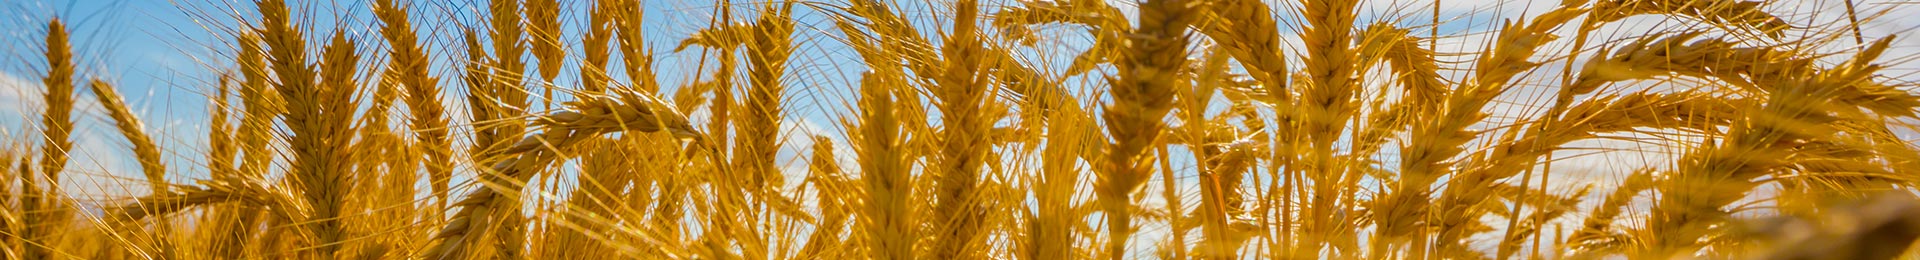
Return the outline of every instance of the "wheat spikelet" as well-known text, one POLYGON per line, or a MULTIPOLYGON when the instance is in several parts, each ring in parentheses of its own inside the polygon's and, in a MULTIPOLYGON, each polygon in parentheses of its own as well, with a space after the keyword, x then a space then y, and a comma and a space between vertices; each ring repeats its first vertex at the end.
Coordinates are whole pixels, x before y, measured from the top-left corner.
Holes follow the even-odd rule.
MULTIPOLYGON (((961 22, 955 24, 942 49, 943 70, 936 80, 940 86, 934 93, 937 107, 941 110, 942 122, 940 152, 935 158, 939 183, 934 211, 952 213, 935 215, 935 246, 930 257, 938 259, 971 258, 978 256, 968 253, 982 251, 975 243, 983 234, 983 219, 989 214, 983 206, 979 192, 979 172, 984 163, 995 160, 986 153, 990 145, 984 134, 992 129, 992 122, 997 121, 997 102, 989 95, 982 69, 992 61, 984 59, 980 32, 974 22, 961 22)), ((975 21, 980 8, 977 1, 961 1, 955 4, 957 21, 975 21)))
POLYGON ((1617 241, 1624 239, 1614 234, 1611 227, 1626 205, 1639 193, 1651 188, 1653 183, 1653 176, 1650 171, 1641 171, 1629 176, 1611 193, 1596 206, 1583 221, 1580 229, 1570 236, 1563 246, 1575 251, 1575 255, 1599 253, 1606 252, 1624 241, 1617 241))
POLYGON ((41 119, 43 142, 39 164, 41 171, 39 178, 23 178, 23 185, 31 197, 22 200, 22 209, 27 213, 22 221, 28 224, 21 236, 29 243, 23 251, 24 258, 35 259, 49 257, 53 240, 57 236, 50 233, 50 229, 64 226, 67 212, 53 196, 61 192, 60 182, 61 172, 65 169, 72 144, 71 135, 73 124, 71 113, 74 100, 73 86, 74 66, 70 43, 64 23, 57 19, 49 22, 45 56, 48 60, 47 75, 42 81, 47 90, 43 97, 46 106, 41 119), (38 188, 40 180, 44 180, 45 188, 38 188))
MULTIPOLYGON (((1353 64, 1358 61, 1357 52, 1352 45, 1357 0, 1303 1, 1303 19, 1309 24, 1300 35, 1305 45, 1305 71, 1308 88, 1301 91, 1300 104, 1296 105, 1302 120, 1298 130, 1306 139, 1307 157, 1301 158, 1307 178, 1315 182, 1313 195, 1304 216, 1308 223, 1302 230, 1304 237, 1295 248, 1317 252, 1323 242, 1344 243, 1351 235, 1339 226, 1350 221, 1345 219, 1333 219, 1337 201, 1341 196, 1337 194, 1348 185, 1346 174, 1334 162, 1334 143, 1345 129, 1345 121, 1352 116, 1356 104, 1352 97, 1360 92, 1354 85, 1356 68, 1353 64)), ((1351 252, 1343 247, 1342 252, 1351 252)))
MULTIPOLYGON (((528 102, 527 90, 523 88, 523 80, 526 65, 522 57, 526 52, 525 28, 521 24, 525 21, 521 13, 522 3, 518 0, 494 0, 489 2, 487 11, 489 15, 490 31, 494 57, 490 66, 494 71, 491 86, 495 91, 503 110, 496 111, 498 118, 506 118, 525 114, 528 102)), ((513 138, 522 132, 516 128, 520 124, 504 123, 495 135, 497 141, 503 142, 508 138, 513 138)))
MULTIPOLYGON (((1391 134, 1405 129, 1419 119, 1434 114, 1447 91, 1447 87, 1438 73, 1438 68, 1433 51, 1420 46, 1421 39, 1411 35, 1409 30, 1386 24, 1373 24, 1361 33, 1361 60, 1366 61, 1380 60, 1385 62, 1395 74, 1396 80, 1404 94, 1398 102, 1387 108, 1371 112, 1365 128, 1358 130, 1354 154, 1367 155, 1375 153, 1391 134)), ((1402 243, 1419 226, 1424 224, 1423 218, 1427 212, 1423 203, 1412 200, 1425 200, 1427 180, 1414 178, 1391 184, 1389 189, 1370 203, 1369 209, 1378 212, 1377 229, 1385 239, 1374 239, 1376 249, 1390 243, 1402 243)))
POLYGON ((248 199, 247 196, 223 190, 186 189, 182 192, 176 193, 171 192, 159 193, 139 198, 134 202, 127 205, 106 210, 119 219, 135 220, 182 211, 192 207, 248 199))
POLYGON ((51 185, 56 185, 52 190, 57 190, 57 185, 60 178, 60 172, 64 170, 69 151, 72 145, 70 138, 73 126, 71 115, 73 99, 74 72, 73 56, 65 25, 58 19, 49 22, 45 45, 46 49, 45 56, 48 62, 47 76, 42 79, 47 90, 43 97, 46 104, 42 119, 43 135, 46 142, 41 149, 43 155, 40 161, 40 167, 44 172, 42 177, 51 185))
POLYGON ((243 178, 251 177, 257 178, 265 175, 273 154, 267 151, 270 127, 281 112, 281 106, 277 91, 272 90, 263 51, 257 34, 243 32, 235 41, 240 50, 236 58, 242 77, 238 93, 244 108, 237 130, 236 140, 241 146, 241 153, 245 155, 242 159, 239 169, 243 178))
MULTIPOLYGON (((238 50, 235 62, 241 75, 238 92, 243 108, 233 139, 239 144, 239 152, 245 156, 241 158, 234 178, 226 181, 261 179, 265 177, 275 154, 269 151, 270 132, 275 118, 279 116, 282 108, 276 91, 272 89, 264 58, 264 53, 257 34, 242 32, 235 39, 238 50)), ((221 229, 213 232, 217 236, 211 244, 223 247, 215 251, 216 255, 235 259, 245 252, 246 246, 239 243, 252 235, 260 215, 234 207, 223 218, 232 219, 231 225, 217 226, 221 229)))
MULTIPOLYGON (((526 0, 524 4, 525 29, 531 48, 531 53, 540 63, 537 69, 544 81, 551 82, 553 78, 557 76, 563 64, 565 54, 563 44, 561 40, 562 33, 560 29, 560 3, 556 0, 526 0)), ((551 85, 547 86, 544 97, 549 99, 553 98, 551 85)))
POLYGON ((936 55, 931 50, 935 49, 929 41, 911 24, 899 14, 891 10, 886 3, 872 0, 850 0, 849 12, 867 20, 868 26, 877 36, 878 46, 883 49, 895 52, 908 70, 922 77, 929 78, 939 74, 936 55))
POLYGON ((1071 23, 1087 26, 1094 35, 1094 42, 1087 50, 1077 55, 1063 76, 1075 76, 1094 70, 1098 64, 1111 62, 1123 45, 1125 40, 1123 35, 1130 27, 1121 11, 1101 1, 1069 1, 1065 3, 1050 1, 1042 2, 1026 2, 1023 6, 1004 10, 997 14, 994 23, 1003 30, 1001 34, 1030 45, 1037 39, 1032 39, 1026 26, 1050 23, 1071 23))
MULTIPOLYGON (((465 29, 462 34, 462 42, 466 52, 462 63, 463 73, 461 77, 461 81, 467 89, 466 101, 469 107, 469 119, 475 124, 473 138, 476 142, 487 141, 479 144, 492 144, 496 138, 492 130, 499 120, 498 92, 491 84, 494 71, 487 65, 492 63, 478 37, 479 32, 471 29, 465 29)), ((470 151, 470 156, 479 156, 478 149, 490 147, 476 145, 474 151, 470 151)))
MULTIPOLYGON (((1801 57, 1793 51, 1762 47, 1735 47, 1740 43, 1719 39, 1696 39, 1702 32, 1692 32, 1679 34, 1645 38, 1617 48, 1603 50, 1600 55, 1605 58, 1591 60, 1561 98, 1568 99, 1573 95, 1592 91, 1607 83, 1631 80, 1651 79, 1663 76, 1713 77, 1740 87, 1744 90, 1757 93, 1769 92, 1774 85, 1751 79, 1749 75, 1765 77, 1782 76, 1816 69, 1813 58, 1801 57), (1770 61, 1765 64, 1757 64, 1752 61, 1770 61)), ((1914 116, 1914 111, 1905 108, 1920 105, 1920 96, 1871 81, 1841 86, 1837 90, 1835 99, 1851 104, 1857 104, 1869 111, 1890 116, 1914 116)))
POLYGON ((216 86, 216 90, 210 98, 210 103, 208 107, 209 115, 208 151, 207 151, 209 174, 211 178, 226 180, 237 179, 237 170, 234 165, 237 154, 236 142, 233 136, 234 127, 231 122, 234 111, 230 99, 233 89, 232 85, 235 80, 231 73, 222 73, 216 86))
POLYGON ((354 47, 338 34, 322 52, 322 68, 317 72, 308 62, 304 36, 293 22, 286 3, 279 1, 262 1, 257 3, 262 16, 264 42, 271 49, 268 53, 274 73, 281 79, 276 89, 284 99, 287 111, 283 117, 291 132, 288 142, 294 153, 289 180, 299 184, 314 222, 304 225, 307 235, 313 236, 311 242, 318 248, 311 252, 313 257, 332 257, 339 248, 339 241, 343 235, 337 218, 341 204, 346 196, 343 190, 351 178, 346 176, 342 142, 348 129, 347 121, 353 114, 351 102, 348 98, 355 83, 351 82, 352 68, 357 65, 357 59, 351 51, 354 47))
POLYGON ((1216 1, 1208 6, 1207 11, 1215 18, 1197 26, 1199 31, 1221 43, 1223 48, 1250 71, 1249 75, 1270 87, 1282 88, 1270 91, 1284 96, 1288 71, 1284 56, 1280 50, 1280 35, 1269 6, 1260 1, 1242 0, 1216 1))
POLYGON ((585 31, 582 36, 582 66, 580 70, 581 91, 590 94, 605 94, 608 79, 609 44, 616 37, 614 29, 618 25, 614 17, 624 17, 615 13, 627 7, 620 2, 607 0, 599 0, 590 6, 585 31))
POLYGON ((397 78, 398 83, 404 87, 403 99, 409 108, 410 126, 415 135, 415 150, 424 153, 422 159, 430 181, 429 185, 440 204, 448 200, 449 183, 454 165, 445 110, 441 102, 437 78, 428 73, 430 62, 428 58, 429 53, 422 45, 412 28, 408 9, 398 5, 389 0, 381 0, 374 3, 374 14, 382 22, 381 35, 392 49, 388 54, 390 59, 386 77, 397 78))
POLYGON ((793 31, 793 22, 788 18, 791 6, 787 4, 779 7, 770 6, 762 12, 759 20, 746 33, 748 37, 742 39, 746 49, 750 85, 741 106, 743 113, 736 125, 736 138, 734 158, 734 167, 748 176, 747 188, 763 192, 771 188, 781 186, 778 170, 774 168, 775 153, 779 150, 777 138, 784 112, 780 106, 785 90, 781 77, 785 74, 788 58, 792 52, 791 35, 793 31))
POLYGON ((359 58, 352 51, 355 47, 339 33, 322 49, 321 66, 317 72, 307 61, 304 38, 291 19, 285 2, 263 0, 259 4, 265 37, 275 74, 281 79, 277 89, 284 99, 288 111, 283 117, 291 132, 288 142, 294 153, 289 180, 300 185, 315 222, 306 226, 318 249, 312 252, 319 257, 331 257, 339 248, 339 241, 343 235, 338 220, 342 204, 347 196, 344 187, 353 180, 346 170, 345 140, 350 132, 349 120, 353 115, 355 106, 350 97, 356 84, 352 79, 359 58))
POLYGON ((1110 16, 1119 10, 1106 7, 1102 2, 1090 1, 1030 1, 1026 1, 1020 6, 1011 6, 998 12, 993 16, 992 25, 1000 30, 1000 35, 1004 38, 1019 42, 1023 45, 1035 45, 1039 39, 1028 26, 1056 23, 1078 24, 1096 28, 1114 22, 1115 17, 1110 16))
POLYGON ((1108 216, 1108 230, 1113 235, 1107 246, 1107 257, 1118 259, 1126 256, 1126 244, 1132 233, 1132 196, 1153 173, 1150 155, 1144 155, 1146 148, 1157 142, 1164 124, 1160 120, 1171 107, 1171 93, 1180 81, 1178 71, 1185 67, 1186 26, 1197 16, 1193 13, 1194 5, 1185 1, 1152 1, 1141 4, 1141 24, 1135 33, 1146 36, 1128 42, 1128 50, 1119 66, 1119 79, 1115 80, 1112 92, 1114 102, 1105 107, 1108 133, 1114 141, 1108 145, 1104 160, 1098 168, 1099 175, 1094 185, 1102 208, 1108 216))
MULTIPOLYGON (((856 219, 856 236, 871 248, 864 252, 872 259, 911 259, 916 257, 914 246, 920 240, 913 204, 908 204, 915 192, 910 155, 906 154, 909 137, 902 134, 901 120, 915 115, 900 108, 905 98, 896 98, 897 88, 906 87, 903 69, 899 67, 877 67, 862 76, 855 110, 857 122, 848 122, 848 134, 861 171, 862 217, 856 219)), ((900 64, 900 53, 881 47, 872 40, 878 40, 844 21, 836 24, 846 34, 849 45, 868 63, 881 64, 900 64)))
MULTIPOLYGON (((487 63, 470 65, 488 72, 478 82, 486 94, 470 96, 470 105, 486 107, 486 110, 476 110, 475 148, 472 157, 477 165, 495 165, 509 158, 500 151, 514 139, 526 133, 525 126, 509 119, 524 115, 529 107, 528 90, 524 88, 525 62, 521 59, 526 52, 521 1, 515 0, 495 0, 489 2, 486 11, 489 24, 488 28, 494 56, 487 63)), ((488 249, 475 250, 473 257, 518 257, 524 237, 519 231, 523 228, 521 215, 502 211, 479 211, 500 225, 481 225, 479 239, 456 241, 475 245, 486 244, 488 249)), ((518 183, 493 182, 507 186, 509 191, 495 196, 485 196, 490 204, 508 205, 508 201, 520 201, 518 183)), ((469 57, 486 57, 485 52, 479 49, 478 41, 469 35, 469 57)), ((491 176, 496 173, 483 171, 481 179, 499 179, 507 176, 491 176)), ((469 194, 468 199, 477 197, 469 194)))
POLYGON ((169 186, 165 178, 166 167, 161 161, 161 151, 151 138, 146 134, 140 121, 124 103, 121 97, 111 84, 96 79, 90 82, 90 87, 101 105, 106 109, 119 131, 133 146, 134 153, 144 174, 148 179, 151 190, 157 194, 166 192, 169 186))
MULTIPOLYGON (((493 0, 488 3, 487 10, 490 25, 487 29, 492 43, 493 54, 491 59, 485 59, 485 64, 469 64, 488 73, 477 79, 481 81, 480 90, 484 95, 476 94, 470 105, 486 107, 482 110, 476 109, 474 121, 477 125, 475 141, 477 149, 473 156, 480 165, 490 165, 498 160, 497 149, 524 133, 524 126, 507 119, 523 115, 528 107, 528 91, 522 87, 525 65, 522 59, 526 49, 524 40, 520 4, 518 0, 493 0)), ((468 35, 469 59, 488 56, 472 35, 468 35)))
MULTIPOLYGON (((611 26, 616 30, 607 33, 617 38, 628 75, 632 80, 636 88, 644 93, 656 93, 660 91, 660 87, 654 78, 657 74, 653 69, 653 52, 647 48, 644 33, 644 10, 639 6, 629 3, 609 3, 606 8, 614 9, 609 12, 611 26)), ((725 50, 722 54, 731 55, 731 50, 725 50)))
MULTIPOLYGON (((1367 35, 1378 35, 1382 37, 1369 37, 1363 38, 1381 47, 1380 58, 1385 61, 1395 73, 1398 82, 1406 93, 1400 103, 1414 105, 1413 111, 1430 111, 1431 105, 1439 103, 1447 91, 1447 84, 1438 72, 1439 70, 1434 51, 1421 46, 1419 42, 1428 41, 1413 35, 1408 29, 1376 24, 1368 28, 1367 35)), ((1423 112, 1416 115, 1424 115, 1429 112, 1423 112)))
POLYGON ((849 218, 855 213, 855 194, 853 184, 844 174, 835 156, 832 138, 815 135, 813 139, 814 144, 811 150, 811 160, 808 181, 817 189, 817 200, 820 204, 821 220, 815 231, 796 255, 796 258, 809 258, 816 259, 853 257, 859 253, 834 249, 838 248, 853 248, 849 241, 842 238, 841 230, 845 229, 849 218))

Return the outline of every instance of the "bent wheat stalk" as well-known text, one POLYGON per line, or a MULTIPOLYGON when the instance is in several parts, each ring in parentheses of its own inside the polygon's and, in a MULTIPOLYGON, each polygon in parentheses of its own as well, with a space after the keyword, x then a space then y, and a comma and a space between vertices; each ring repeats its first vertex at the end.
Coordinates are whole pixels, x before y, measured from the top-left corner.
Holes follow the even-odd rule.
POLYGON ((572 145, 602 134, 625 132, 656 132, 665 131, 682 138, 692 138, 700 136, 689 124, 683 115, 649 97, 626 95, 618 100, 608 97, 587 97, 583 100, 567 103, 573 110, 550 113, 535 119, 526 125, 546 130, 498 150, 501 155, 515 155, 482 170, 489 173, 482 174, 484 187, 469 194, 454 205, 461 208, 435 236, 423 256, 436 259, 464 259, 471 243, 464 240, 472 237, 472 232, 490 230, 496 219, 505 214, 518 214, 517 194, 520 186, 535 173, 563 156, 562 151, 572 145))

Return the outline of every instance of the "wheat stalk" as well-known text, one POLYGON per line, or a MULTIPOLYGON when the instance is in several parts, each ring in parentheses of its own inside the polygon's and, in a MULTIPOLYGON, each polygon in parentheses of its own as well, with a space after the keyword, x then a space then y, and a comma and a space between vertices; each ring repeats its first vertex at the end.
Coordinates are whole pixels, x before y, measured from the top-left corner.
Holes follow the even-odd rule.
POLYGON ((61 192, 60 181, 61 173, 65 167, 72 144, 71 135, 73 124, 71 113, 74 100, 73 87, 74 66, 72 53, 65 25, 59 19, 49 21, 45 56, 48 60, 47 75, 42 81, 47 90, 43 97, 46 106, 42 119, 42 135, 45 139, 41 149, 39 164, 41 171, 40 177, 47 186, 43 189, 35 178, 23 178, 24 190, 33 197, 23 199, 22 208, 26 213, 22 222, 29 224, 21 236, 29 243, 23 250, 22 256, 29 259, 36 259, 49 257, 53 248, 51 243, 57 235, 51 233, 50 229, 64 226, 67 212, 53 196, 61 192))
MULTIPOLYGON (((277 92, 272 89, 264 58, 265 54, 257 34, 243 31, 235 40, 239 50, 235 62, 242 76, 239 86, 238 93, 244 108, 237 126, 235 140, 239 145, 239 152, 245 156, 241 158, 234 178, 227 181, 265 178, 275 154, 269 151, 270 129, 283 108, 277 92)), ((211 244, 225 247, 215 253, 235 259, 245 251, 246 245, 238 245, 251 235, 259 219, 257 215, 236 208, 225 214, 233 223, 222 227, 213 234, 220 234, 211 244)))
POLYGON ((1782 71, 1748 71, 1759 79, 1779 83, 1756 109, 1756 113, 1736 120, 1719 143, 1707 145, 1682 157, 1679 168, 1657 184, 1655 189, 1663 195, 1655 204, 1647 229, 1659 237, 1644 238, 1647 242, 1639 253, 1654 256, 1689 252, 1700 246, 1694 239, 1703 235, 1707 226, 1724 221, 1728 214, 1719 208, 1742 197, 1759 183, 1748 181, 1781 167, 1793 152, 1785 149, 1773 149, 1782 143, 1801 142, 1826 138, 1835 129, 1824 124, 1836 120, 1831 114, 1833 107, 1819 105, 1833 100, 1841 86, 1853 85, 1868 79, 1880 67, 1868 64, 1886 49, 1889 41, 1883 39, 1860 53, 1848 63, 1833 69, 1821 71, 1807 71, 1791 68, 1759 67, 1786 70, 1782 71))
POLYGON ((397 78, 398 83, 404 87, 403 99, 409 108, 410 127, 415 135, 415 150, 423 153, 425 167, 430 180, 429 186, 442 206, 448 200, 449 182, 454 166, 452 159, 453 147, 449 139, 448 126, 444 107, 440 100, 439 79, 427 73, 431 64, 428 58, 429 52, 421 47, 410 21, 409 10, 388 0, 375 1, 373 6, 375 15, 382 23, 381 34, 390 47, 387 77, 397 78))
MULTIPOLYGON (((854 110, 858 121, 849 125, 847 134, 862 174, 860 179, 863 196, 855 231, 868 248, 865 253, 868 257, 878 259, 911 259, 915 257, 914 246, 919 239, 912 205, 908 203, 914 194, 913 175, 909 172, 911 165, 905 154, 906 137, 902 135, 899 116, 903 114, 894 95, 899 91, 895 89, 905 86, 902 68, 882 66, 863 74, 854 110)), ((849 45, 868 63, 889 64, 901 62, 898 53, 874 43, 874 38, 856 29, 849 23, 842 21, 837 23, 846 34, 849 45)))
POLYGON ((811 150, 810 170, 808 180, 815 187, 817 200, 820 204, 821 219, 815 231, 796 255, 796 258, 822 258, 851 257, 859 253, 833 249, 840 248, 856 248, 848 240, 842 239, 841 230, 846 229, 848 219, 855 213, 853 204, 857 196, 851 181, 847 179, 835 156, 833 142, 829 137, 815 135, 813 139, 814 144, 811 150))
MULTIPOLYGON (((0 174, 7 174, 0 177, 0 183, 5 183, 10 185, 0 185, 0 196, 0 200, 24 201, 30 195, 29 191, 16 192, 10 184, 20 181, 31 181, 31 160, 19 154, 16 147, 8 147, 8 149, 0 150, 0 174)), ((10 234, 21 234, 22 228, 21 221, 25 214, 7 204, 5 207, 0 207, 0 229, 10 234)), ((0 237, 0 247, 4 247, 4 250, 0 250, 0 256, 11 257, 23 257, 19 246, 23 244, 13 235, 0 237)))
POLYGON ((476 190, 454 205, 460 207, 446 226, 438 232, 423 254, 428 257, 439 259, 466 258, 472 242, 466 240, 476 238, 472 232, 491 230, 500 217, 492 211, 503 209, 517 209, 512 200, 499 199, 504 192, 518 192, 520 185, 534 173, 561 157, 569 146, 596 135, 621 132, 655 132, 666 131, 682 138, 699 136, 682 115, 648 98, 629 95, 619 99, 604 97, 589 97, 585 100, 567 103, 574 110, 556 112, 539 117, 527 125, 543 128, 545 132, 527 137, 498 151, 502 154, 515 156, 485 169, 492 178, 480 182, 488 188, 476 190))
POLYGON ((533 56, 540 61, 537 70, 546 84, 542 84, 544 88, 542 98, 550 100, 556 98, 553 94, 553 87, 550 83, 559 73, 564 61, 565 52, 564 45, 561 41, 562 33, 560 29, 560 3, 556 0, 525 0, 523 10, 526 22, 525 33, 527 33, 533 56))
POLYGON ((1608 251, 1613 246, 1608 244, 1619 243, 1619 238, 1614 235, 1611 229, 1616 218, 1622 213, 1622 209, 1636 196, 1641 192, 1651 188, 1653 183, 1653 176, 1650 171, 1642 171, 1628 176, 1616 189, 1591 210, 1588 217, 1584 219, 1579 229, 1572 235, 1567 237, 1568 241, 1563 246, 1575 251, 1577 255, 1608 251))
POLYGON ((237 179, 238 170, 234 166, 237 155, 237 145, 232 133, 236 130, 231 121, 234 111, 231 100, 234 79, 232 73, 222 73, 214 93, 210 96, 209 113, 208 155, 210 176, 215 179, 237 179))
POLYGON ((1112 94, 1114 102, 1105 107, 1108 133, 1114 141, 1108 144, 1105 159, 1098 168, 1099 175, 1095 187, 1102 209, 1108 216, 1108 230, 1113 235, 1107 246, 1107 257, 1118 259, 1126 256, 1126 244, 1132 233, 1132 194, 1142 187, 1146 179, 1152 176, 1152 155, 1144 155, 1146 148, 1157 142, 1164 126, 1160 119, 1171 109, 1171 93, 1180 82, 1179 70, 1185 67, 1187 39, 1186 29, 1195 17, 1194 4, 1184 1, 1150 1, 1141 4, 1141 26, 1133 33, 1145 36, 1129 42, 1127 51, 1118 67, 1120 76, 1113 84, 1112 94))
POLYGON ((90 85, 96 98, 106 110, 120 132, 133 146, 134 153, 144 174, 148 178, 149 186, 154 193, 166 193, 169 185, 165 178, 166 167, 161 161, 161 151, 152 139, 146 134, 140 121, 127 106, 112 85, 104 81, 96 79, 91 81, 90 85))
MULTIPOLYGON (((1434 119, 1414 124, 1411 138, 1402 149, 1401 173, 1409 183, 1400 185, 1419 193, 1409 196, 1420 199, 1431 192, 1428 187, 1436 178, 1446 175, 1442 170, 1452 165, 1442 161, 1461 153, 1461 147, 1475 135, 1464 129, 1487 116, 1480 110, 1507 89, 1509 82, 1515 75, 1540 65, 1529 60, 1540 46, 1556 37, 1550 31, 1566 23, 1583 12, 1578 6, 1564 5, 1525 22, 1512 22, 1503 26, 1496 37, 1497 41, 1476 60, 1474 77, 1450 92, 1434 119)), ((1436 204, 1441 211, 1431 218, 1430 226, 1444 227, 1435 235, 1436 251, 1444 256, 1465 254, 1457 242, 1469 232, 1463 223, 1474 220, 1474 206, 1464 203, 1483 199, 1462 196, 1452 190, 1470 191, 1482 187, 1456 183, 1483 183, 1492 181, 1485 179, 1462 180, 1457 178, 1449 182, 1448 190, 1436 204)))
POLYGON ((761 17, 748 30, 733 32, 747 36, 740 39, 745 48, 748 65, 749 85, 741 104, 743 114, 735 124, 734 168, 747 175, 746 188, 755 193, 766 192, 773 188, 782 186, 778 170, 774 168, 775 154, 779 148, 779 131, 784 112, 780 106, 786 87, 781 79, 787 68, 788 59, 793 50, 791 40, 794 23, 788 18, 791 4, 778 7, 770 6, 761 12, 761 17))
MULTIPOLYGON (((958 22, 942 47, 943 70, 936 80, 941 88, 935 91, 936 105, 941 111, 943 125, 940 134, 940 153, 935 157, 940 184, 935 193, 937 203, 932 210, 954 214, 936 214, 934 220, 936 224, 932 257, 938 259, 970 258, 979 256, 968 253, 981 251, 976 242, 982 236, 984 219, 989 213, 984 206, 979 188, 979 172, 984 163, 995 160, 986 153, 990 146, 984 133, 990 131, 998 113, 995 100, 989 95, 982 69, 992 61, 984 60, 981 35, 976 24, 972 22, 958 22)), ((959 1, 954 5, 957 21, 975 21, 980 8, 977 1, 959 1)))

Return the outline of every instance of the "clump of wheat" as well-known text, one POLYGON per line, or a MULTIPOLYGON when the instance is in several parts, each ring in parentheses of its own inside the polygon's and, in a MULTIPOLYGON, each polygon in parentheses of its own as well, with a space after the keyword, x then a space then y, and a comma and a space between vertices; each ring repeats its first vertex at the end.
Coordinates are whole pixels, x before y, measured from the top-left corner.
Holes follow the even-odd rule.
POLYGON ((107 75, 83 75, 61 20, 48 21, 42 114, 28 149, 0 148, 1 198, 0 241, 8 258, 417 258, 450 259, 606 258, 788 259, 845 258, 1370 258, 1744 257, 1912 243, 1912 236, 1865 243, 1912 219, 1910 206, 1882 193, 1912 190, 1920 149, 1905 137, 1920 101, 1912 84, 1887 75, 1893 40, 1853 32, 1857 48, 1833 48, 1842 33, 1806 28, 1764 3, 1728 0, 1568 0, 1539 13, 1475 28, 1490 40, 1466 53, 1452 53, 1440 42, 1479 34, 1444 35, 1437 0, 1432 22, 1373 18, 1358 0, 1310 0, 1278 5, 1252 0, 1035 1, 714 3, 710 10, 670 9, 645 1, 494 0, 475 6, 380 0, 364 5, 377 29, 321 31, 311 26, 362 18, 315 16, 314 6, 260 0, 223 38, 232 55, 213 63, 206 147, 164 146, 178 132, 146 128, 107 75), (136 161, 150 193, 96 207, 60 188, 75 146, 75 78, 84 78, 136 161), (1653 156, 1671 160, 1608 175, 1625 177, 1616 185, 1596 185, 1551 164, 1592 154, 1653 156), (1661 16, 1702 26, 1620 34, 1605 31, 1636 16, 1661 16), (670 38, 650 15, 703 28, 670 38), (1657 147, 1658 152, 1586 147, 1589 142, 1623 142, 1657 147), (1812 233, 1805 226, 1836 221, 1867 224, 1812 233), (1892 198, 1858 207, 1829 207, 1873 196, 1892 198), (444 15, 473 17, 448 24, 417 21, 444 15), (203 153, 204 157, 177 165, 166 156, 203 153), (673 20, 690 12, 710 19, 702 24, 673 20), (858 62, 824 67, 817 62, 843 56, 858 62), (1757 215, 1804 219, 1766 224, 1757 215), (678 42, 668 54, 650 42, 678 42))

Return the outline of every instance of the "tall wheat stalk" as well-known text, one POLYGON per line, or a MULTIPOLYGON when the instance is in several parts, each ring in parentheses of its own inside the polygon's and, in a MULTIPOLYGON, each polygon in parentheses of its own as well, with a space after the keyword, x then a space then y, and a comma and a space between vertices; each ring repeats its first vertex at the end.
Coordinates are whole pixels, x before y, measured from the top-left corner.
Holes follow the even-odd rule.
POLYGON ((22 237, 28 242, 23 249, 22 256, 29 259, 51 258, 54 245, 48 241, 56 241, 57 235, 52 234, 53 230, 64 228, 68 213, 56 198, 61 192, 61 172, 65 169, 73 142, 70 137, 73 130, 71 115, 74 99, 73 87, 74 67, 73 56, 65 25, 58 19, 49 22, 46 40, 47 75, 42 81, 47 89, 44 95, 45 107, 41 122, 43 142, 40 152, 39 167, 41 171, 37 178, 22 178, 23 192, 29 195, 22 198, 23 222, 28 226, 22 230, 22 237))
POLYGON ((1146 155, 1146 149, 1160 138, 1164 124, 1160 119, 1171 109, 1172 93, 1185 80, 1180 78, 1180 70, 1185 67, 1187 42, 1187 26, 1198 16, 1194 14, 1196 3, 1184 1, 1150 1, 1141 4, 1141 21, 1135 32, 1146 37, 1129 41, 1127 49, 1118 65, 1120 78, 1114 84, 1112 92, 1114 102, 1106 106, 1107 131, 1113 140, 1108 144, 1104 160, 1098 168, 1099 176, 1095 184, 1101 207, 1108 218, 1108 230, 1112 235, 1106 247, 1109 259, 1121 259, 1127 256, 1127 243, 1134 231, 1132 221, 1133 210, 1132 194, 1138 191, 1153 172, 1152 155, 1146 155))

